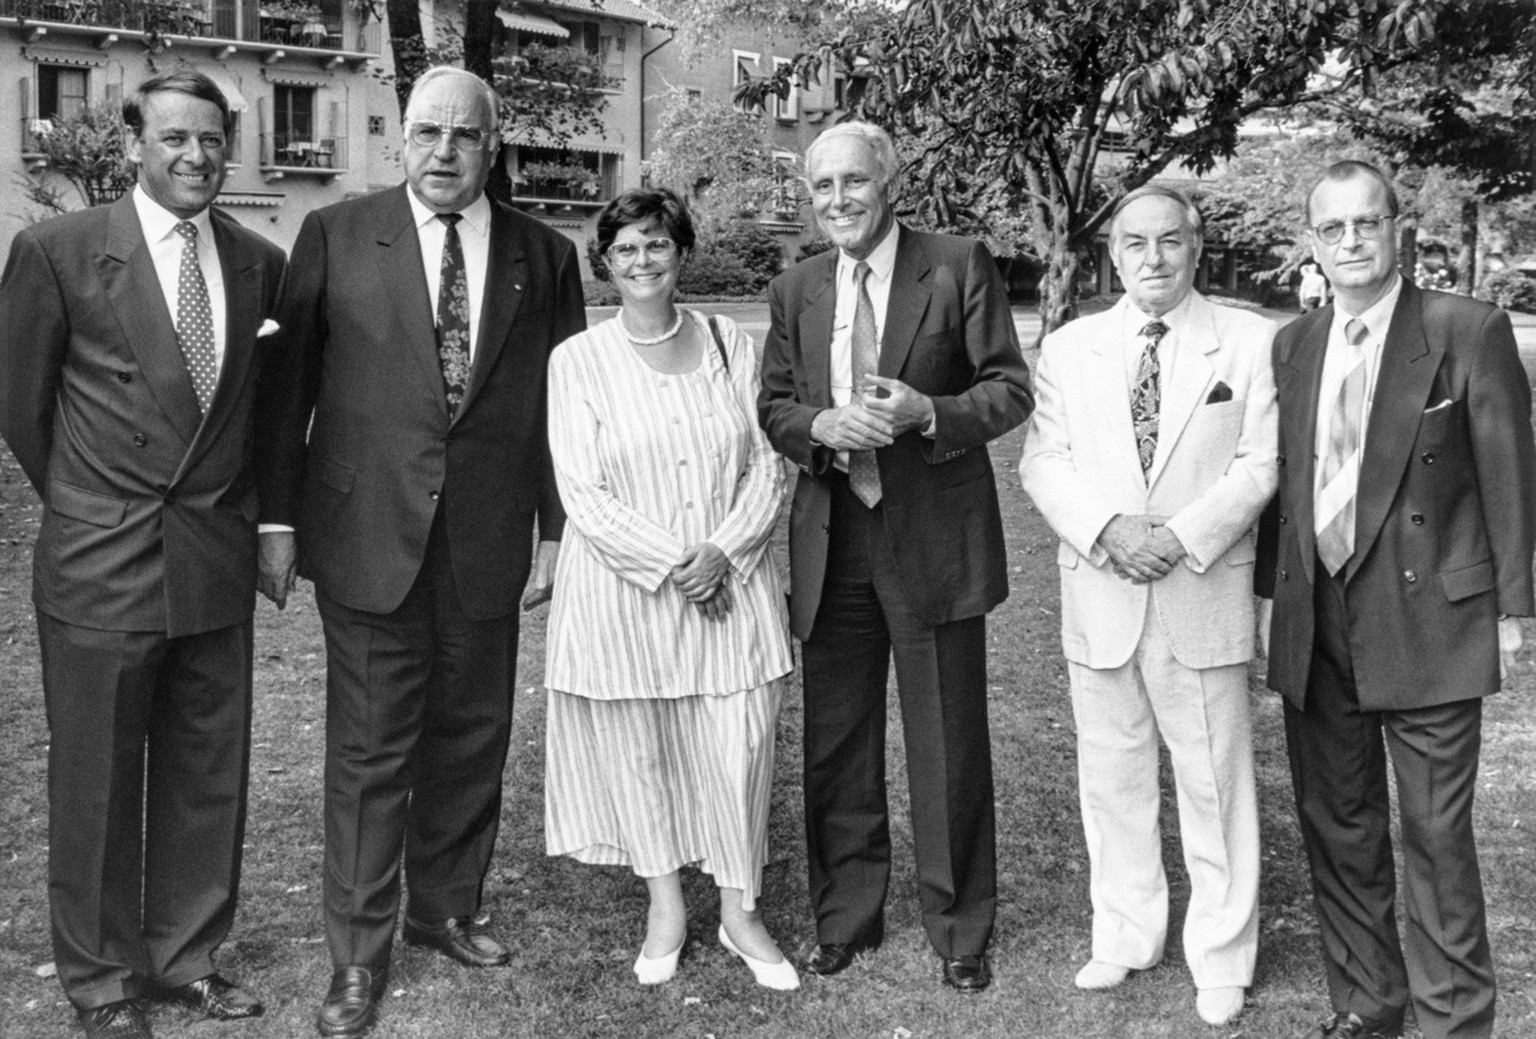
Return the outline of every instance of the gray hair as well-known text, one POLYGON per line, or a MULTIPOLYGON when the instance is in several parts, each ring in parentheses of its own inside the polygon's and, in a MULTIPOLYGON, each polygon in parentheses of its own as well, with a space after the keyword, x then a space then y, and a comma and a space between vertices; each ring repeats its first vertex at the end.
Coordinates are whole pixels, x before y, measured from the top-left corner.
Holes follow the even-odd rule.
POLYGON ((1143 198, 1160 197, 1174 201, 1183 211, 1185 223, 1191 230, 1196 239, 1203 243, 1203 218, 1198 209, 1188 195, 1176 188, 1160 184, 1148 184, 1133 190, 1120 199, 1114 208, 1109 221, 1108 230, 1108 237, 1111 244, 1115 241, 1120 217, 1124 210, 1131 204, 1143 198))
POLYGON ((854 120, 835 124, 824 131, 813 140, 805 153, 805 167, 808 177, 813 156, 822 144, 838 138, 852 137, 863 141, 870 147, 882 172, 883 183, 888 190, 894 188, 899 166, 894 144, 889 134, 879 126, 868 122, 854 120))
POLYGON ((450 76, 467 77, 479 88, 486 103, 490 121, 490 129, 494 132, 500 128, 500 97, 492 86, 478 76, 462 68, 439 64, 428 69, 419 76, 413 84, 408 98, 405 110, 407 114, 411 112, 420 91, 430 83, 450 76))
POLYGON ((1322 184, 1344 182, 1359 179, 1374 180, 1383 189, 1389 210, 1388 215, 1395 218, 1400 212, 1398 197, 1392 182, 1382 171, 1372 164, 1361 160, 1349 159, 1337 162, 1328 167, 1309 187, 1306 197, 1306 220, 1310 226, 1312 218, 1312 199, 1316 191, 1322 184))

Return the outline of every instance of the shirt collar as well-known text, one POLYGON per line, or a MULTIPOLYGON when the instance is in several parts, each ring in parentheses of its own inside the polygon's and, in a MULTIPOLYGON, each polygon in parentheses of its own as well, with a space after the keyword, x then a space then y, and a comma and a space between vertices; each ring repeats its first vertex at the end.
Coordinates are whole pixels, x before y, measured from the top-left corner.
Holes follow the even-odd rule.
MULTIPOLYGON (((148 195, 141 185, 136 185, 131 195, 147 243, 159 243, 175 233, 175 228, 183 219, 162 206, 148 195)), ((206 207, 188 219, 197 229, 200 240, 211 241, 212 227, 209 211, 206 207)))
POLYGON ((1192 288, 1175 307, 1155 319, 1131 303, 1129 294, 1122 296, 1124 311, 1124 325, 1126 338, 1134 338, 1140 336, 1142 328, 1150 321, 1161 320, 1171 332, 1188 327, 1189 315, 1196 293, 1192 288))
POLYGON ((1350 320, 1357 319, 1364 323, 1371 337, 1379 342, 1384 340, 1404 282, 1400 273, 1394 272, 1394 280, 1392 286, 1384 296, 1361 314, 1352 316, 1343 311, 1336 301, 1331 329, 1331 333, 1343 338, 1345 327, 1350 320))
MULTIPOLYGON (((871 277, 877 281, 886 282, 892 274, 896 257, 899 234, 899 224, 894 221, 888 232, 863 261, 869 265, 871 277)), ((850 280, 854 269, 859 261, 839 249, 838 264, 838 281, 850 280)))
MULTIPOLYGON (((475 200, 459 212, 462 217, 461 228, 461 236, 466 231, 479 236, 488 235, 491 216, 491 205, 483 190, 475 200)), ((433 221, 439 215, 422 203, 411 188, 407 186, 406 194, 412 209, 415 227, 419 231, 433 221)))

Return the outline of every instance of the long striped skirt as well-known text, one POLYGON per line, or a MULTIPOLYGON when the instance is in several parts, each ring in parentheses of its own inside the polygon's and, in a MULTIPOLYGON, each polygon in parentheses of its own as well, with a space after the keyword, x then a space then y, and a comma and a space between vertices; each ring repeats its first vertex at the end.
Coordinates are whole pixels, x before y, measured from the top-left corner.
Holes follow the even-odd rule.
POLYGON ((774 760, 774 738, 784 682, 780 679, 739 693, 666 699, 595 700, 550 689, 546 726, 546 848, 549 855, 568 855, 588 864, 629 866, 640 877, 663 876, 691 863, 713 876, 717 886, 743 890, 743 910, 755 908, 767 855, 767 829, 774 760))

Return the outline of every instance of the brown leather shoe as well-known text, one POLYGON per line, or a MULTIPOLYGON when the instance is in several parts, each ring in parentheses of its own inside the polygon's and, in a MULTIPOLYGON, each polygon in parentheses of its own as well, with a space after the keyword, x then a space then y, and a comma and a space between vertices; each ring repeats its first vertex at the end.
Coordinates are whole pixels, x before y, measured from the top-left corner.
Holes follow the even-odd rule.
POLYGON ((966 955, 957 957, 941 958, 942 965, 941 974, 944 984, 964 994, 976 994, 986 989, 992 981, 992 976, 990 966, 985 955, 966 955))
POLYGON ((1312 1027, 1301 1039, 1399 1039, 1401 1032, 1401 1024, 1392 1025, 1366 1020, 1351 1012, 1335 1012, 1312 1027))
POLYGON ((434 948, 456 961, 467 966, 482 968, 504 966, 511 960, 508 951, 490 936, 484 924, 477 921, 451 918, 440 924, 432 925, 418 922, 406 917, 402 934, 406 943, 434 948))
POLYGON ((88 1039, 152 1039, 152 1032, 143 1012, 135 1000, 124 1000, 89 1009, 77 1009, 77 1015, 88 1039))
POLYGON ((214 973, 184 985, 163 990, 164 998, 191 1008, 214 1020, 228 1021, 261 1016, 264 1011, 263 1003, 217 973, 214 973))
POLYGON ((318 1013, 316 1022, 319 1033, 331 1039, 353 1039, 366 1033, 376 1022, 377 1006, 382 997, 387 975, 384 969, 354 965, 338 968, 334 971, 329 990, 318 1013))

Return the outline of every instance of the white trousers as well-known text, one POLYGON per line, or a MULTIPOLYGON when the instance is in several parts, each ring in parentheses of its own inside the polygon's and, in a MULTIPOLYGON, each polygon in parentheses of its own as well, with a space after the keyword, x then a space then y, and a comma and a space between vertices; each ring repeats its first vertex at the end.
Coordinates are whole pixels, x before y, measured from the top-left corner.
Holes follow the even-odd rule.
POLYGON ((1259 836, 1246 665, 1191 669, 1176 662, 1150 599, 1143 637, 1131 660, 1117 669, 1097 670, 1069 662, 1072 703, 1077 727, 1080 801, 1091 868, 1092 958, 1133 969, 1147 969, 1162 960, 1167 931, 1168 891, 1161 851, 1158 734, 1167 742, 1173 766, 1184 858, 1192 889, 1183 934, 1184 953, 1197 987, 1248 986, 1253 978, 1258 925, 1259 836))

